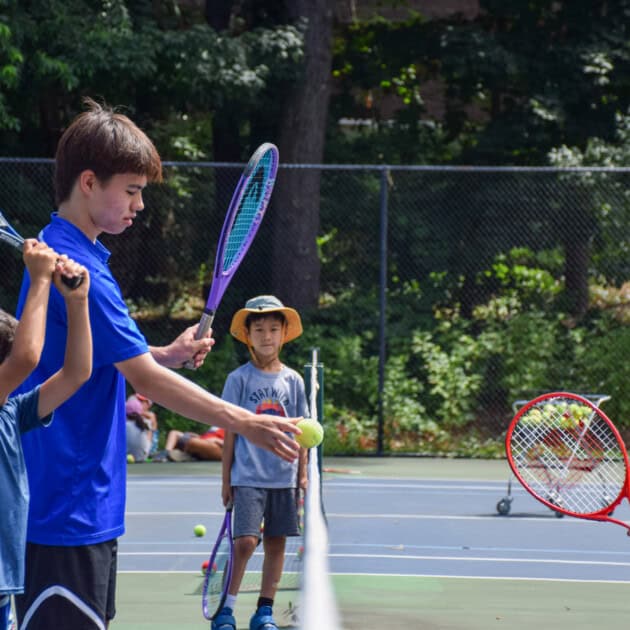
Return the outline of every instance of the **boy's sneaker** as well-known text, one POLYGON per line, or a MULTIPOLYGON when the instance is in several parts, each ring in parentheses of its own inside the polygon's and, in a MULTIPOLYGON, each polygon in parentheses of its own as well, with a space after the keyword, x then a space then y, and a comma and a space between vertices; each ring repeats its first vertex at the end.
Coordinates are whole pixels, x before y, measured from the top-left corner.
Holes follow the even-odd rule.
POLYGON ((211 630, 236 630, 236 622, 232 609, 228 607, 224 607, 217 615, 212 621, 211 626, 211 630))
POLYGON ((182 450, 177 449, 167 450, 167 455, 169 460, 173 462, 187 462, 196 461, 196 458, 186 452, 182 450))
POLYGON ((277 626, 272 614, 272 608, 269 606, 261 606, 252 617, 250 621, 250 630, 277 630, 277 626))
POLYGON ((151 461, 154 462, 166 462, 170 461, 166 450, 162 450, 157 452, 151 456, 151 461))

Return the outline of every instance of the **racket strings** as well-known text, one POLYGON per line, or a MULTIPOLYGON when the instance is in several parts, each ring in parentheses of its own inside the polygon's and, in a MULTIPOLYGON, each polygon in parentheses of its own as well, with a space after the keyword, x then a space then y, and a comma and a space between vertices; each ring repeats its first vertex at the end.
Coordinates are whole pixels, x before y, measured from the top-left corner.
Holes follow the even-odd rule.
POLYGON ((223 254, 222 268, 225 273, 239 260, 241 253, 250 240, 250 234, 259 221, 260 212, 263 207, 263 201, 273 186, 274 180, 270 175, 273 169, 274 157, 272 151, 268 151, 263 156, 251 175, 239 204, 230 233, 227 240, 223 254))
POLYGON ((208 568, 209 576, 207 589, 208 607, 209 611, 216 611, 221 606, 225 583, 229 572, 230 550, 230 545, 227 536, 224 536, 221 541, 216 554, 208 568))
POLYGON ((12 245, 17 246, 22 246, 24 242, 23 238, 11 225, 6 219, 0 212, 0 239, 5 241, 12 245))
POLYGON ((512 457, 518 473, 534 493, 543 499, 576 514, 589 514, 603 510, 622 493, 625 485, 626 471, 625 459, 616 434, 605 419, 591 408, 572 399, 547 399, 526 411, 520 419, 513 431, 510 442, 512 457))

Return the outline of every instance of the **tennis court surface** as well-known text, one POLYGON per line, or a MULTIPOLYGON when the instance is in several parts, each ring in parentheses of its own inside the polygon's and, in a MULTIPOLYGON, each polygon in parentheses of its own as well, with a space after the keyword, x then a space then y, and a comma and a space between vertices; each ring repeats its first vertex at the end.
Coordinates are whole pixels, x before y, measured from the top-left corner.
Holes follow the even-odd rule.
MULTIPOLYGON (((491 627, 517 629, 627 627, 630 610, 630 540, 622 527, 557 516, 513 484, 511 510, 507 516, 499 516, 495 506, 505 496, 509 470, 506 462, 413 458, 324 458, 323 493, 330 535, 330 572, 345 629, 373 628, 478 629, 491 627)), ((119 541, 118 615, 111 627, 126 630, 146 628, 208 629, 210 624, 201 615, 201 563, 208 558, 224 512, 220 500, 220 463, 134 464, 129 466, 127 513, 127 532, 119 541), (192 527, 201 522, 209 530, 204 538, 195 538, 192 527)), ((289 590, 279 592, 274 611, 286 627, 294 627, 295 608, 299 617, 300 593, 289 590)), ((246 628, 256 600, 255 592, 239 596, 236 613, 239 628, 246 628)), ((622 520, 630 520, 630 511, 626 505, 615 513, 622 520)))

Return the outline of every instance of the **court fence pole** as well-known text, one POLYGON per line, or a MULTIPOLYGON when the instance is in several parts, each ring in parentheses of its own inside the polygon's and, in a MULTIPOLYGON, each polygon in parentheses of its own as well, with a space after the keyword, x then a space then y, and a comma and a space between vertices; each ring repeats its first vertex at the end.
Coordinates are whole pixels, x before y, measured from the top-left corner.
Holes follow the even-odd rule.
POLYGON ((380 269, 379 292, 379 357, 378 380, 378 404, 377 455, 382 455, 384 450, 384 387, 386 363, 386 301, 387 279, 387 242, 388 220, 388 188, 389 172, 387 167, 382 167, 380 174, 380 269))

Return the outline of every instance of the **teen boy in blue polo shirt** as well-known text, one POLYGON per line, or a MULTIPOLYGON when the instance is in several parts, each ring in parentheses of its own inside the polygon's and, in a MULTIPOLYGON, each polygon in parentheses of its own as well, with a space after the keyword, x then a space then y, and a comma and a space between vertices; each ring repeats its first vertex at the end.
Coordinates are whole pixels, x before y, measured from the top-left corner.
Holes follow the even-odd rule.
MULTIPOLYGON (((41 234, 48 244, 86 266, 91 274, 90 315, 94 338, 94 363, 92 377, 80 391, 57 412, 57 420, 49 430, 26 435, 23 442, 32 494, 29 517, 25 593, 17 599, 18 620, 32 612, 28 630, 50 630, 63 620, 66 628, 86 628, 82 605, 90 606, 105 625, 114 617, 117 539, 124 531, 126 456, 125 378, 131 386, 162 406, 197 421, 230 429, 290 461, 298 457, 298 448, 291 436, 298 420, 256 415, 219 399, 167 368, 178 368, 190 359, 200 366, 214 342, 209 338, 194 340, 195 327, 191 327, 166 347, 150 347, 130 316, 118 286, 108 267, 109 252, 97 239, 101 233, 118 234, 131 226, 138 212, 144 209, 142 194, 147 183, 161 181, 161 163, 157 150, 145 134, 127 117, 88 100, 89 110, 78 116, 61 137, 56 154, 55 188, 58 211, 41 234), (73 597, 45 597, 53 585, 62 585, 73 597)), ((25 386, 29 389, 41 382, 60 364, 66 322, 58 301, 52 300, 48 318, 47 341, 40 363, 25 386)), ((26 276, 22 293, 29 287, 26 276)))

